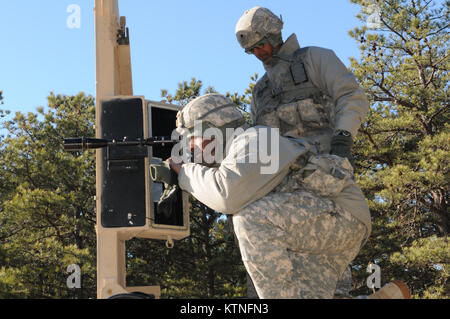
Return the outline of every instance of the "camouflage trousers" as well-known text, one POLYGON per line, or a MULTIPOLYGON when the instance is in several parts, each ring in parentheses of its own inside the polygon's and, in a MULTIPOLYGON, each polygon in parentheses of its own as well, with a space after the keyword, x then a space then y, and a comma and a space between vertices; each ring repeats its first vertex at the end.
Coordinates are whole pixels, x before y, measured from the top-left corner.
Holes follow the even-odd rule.
POLYGON ((338 282, 350 262, 356 257, 367 234, 367 227, 348 212, 337 206, 330 198, 319 196, 312 192, 304 190, 298 190, 290 193, 279 193, 273 192, 248 206, 238 214, 233 216, 233 225, 239 244, 243 262, 254 284, 259 297, 266 299, 287 299, 291 298, 302 299, 332 299, 338 282))

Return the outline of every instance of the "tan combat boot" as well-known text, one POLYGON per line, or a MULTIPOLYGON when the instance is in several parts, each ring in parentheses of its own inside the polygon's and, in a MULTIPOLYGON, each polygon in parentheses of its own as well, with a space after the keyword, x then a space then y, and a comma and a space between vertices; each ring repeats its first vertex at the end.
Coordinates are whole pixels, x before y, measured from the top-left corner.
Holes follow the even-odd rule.
POLYGON ((368 296, 368 299, 410 299, 411 295, 409 289, 405 283, 401 281, 393 280, 395 281, 390 282, 370 296, 368 296))

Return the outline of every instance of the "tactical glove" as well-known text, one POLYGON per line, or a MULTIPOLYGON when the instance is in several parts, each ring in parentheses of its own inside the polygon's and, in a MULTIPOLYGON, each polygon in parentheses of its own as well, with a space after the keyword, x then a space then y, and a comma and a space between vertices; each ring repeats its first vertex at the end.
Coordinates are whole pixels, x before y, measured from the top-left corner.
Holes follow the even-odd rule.
POLYGON ((333 138, 331 142, 331 152, 329 152, 333 155, 336 155, 348 159, 352 166, 354 166, 354 159, 352 154, 353 140, 351 134, 347 132, 341 132, 336 135, 333 138))
POLYGON ((177 194, 180 188, 176 185, 165 185, 167 186, 162 195, 158 203, 157 204, 157 210, 160 216, 162 217, 166 220, 170 219, 171 216, 177 201, 177 194))
POLYGON ((165 162, 161 161, 153 165, 152 163, 150 166, 150 171, 151 177, 154 182, 158 182, 166 184, 170 186, 171 185, 177 185, 178 183, 178 177, 175 171, 171 169, 171 168, 168 162, 165 162))
POLYGON ((164 187, 165 189, 157 205, 157 211, 159 216, 165 220, 170 220, 173 210, 173 208, 176 204, 177 200, 177 194, 179 189, 178 184, 178 176, 176 172, 171 168, 169 163, 161 161, 150 165, 150 171, 151 177, 154 182, 164 183, 164 187))

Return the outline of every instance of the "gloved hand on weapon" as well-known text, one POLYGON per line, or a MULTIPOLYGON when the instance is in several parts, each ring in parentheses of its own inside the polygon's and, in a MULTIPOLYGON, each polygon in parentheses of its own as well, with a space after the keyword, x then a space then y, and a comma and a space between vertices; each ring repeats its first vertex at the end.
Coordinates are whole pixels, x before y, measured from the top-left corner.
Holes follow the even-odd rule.
POLYGON ((154 182, 164 183, 164 187, 165 189, 157 205, 159 214, 160 213, 166 218, 170 218, 171 213, 175 204, 177 200, 177 193, 179 189, 178 184, 178 174, 170 167, 169 162, 165 161, 166 162, 161 161, 157 163, 150 165, 150 171, 151 177, 154 182))
POLYGON ((170 186, 173 185, 177 185, 178 183, 178 175, 173 169, 172 170, 168 161, 160 161, 158 162, 150 165, 150 170, 152 179, 154 182, 158 182, 163 183, 170 186))
POLYGON ((345 158, 347 158, 352 166, 354 167, 354 159, 352 154, 353 140, 353 139, 350 132, 344 131, 337 131, 335 135, 333 137, 331 143, 331 152, 329 152, 333 155, 336 155, 345 158))

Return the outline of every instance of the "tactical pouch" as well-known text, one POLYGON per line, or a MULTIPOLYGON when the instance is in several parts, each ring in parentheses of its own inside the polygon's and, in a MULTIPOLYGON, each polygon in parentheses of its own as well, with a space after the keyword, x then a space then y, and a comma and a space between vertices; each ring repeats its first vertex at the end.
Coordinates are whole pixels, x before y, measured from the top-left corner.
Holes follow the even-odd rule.
POLYGON ((330 124, 330 116, 322 104, 316 104, 313 98, 306 99, 282 105, 277 108, 273 111, 260 116, 257 124, 264 125, 271 127, 279 128, 282 136, 300 136, 312 129, 320 129, 328 127, 330 124))
POLYGON ((298 113, 304 126, 314 129, 322 128, 329 125, 329 119, 324 109, 323 105, 315 103, 313 99, 309 98, 310 99, 305 99, 297 102, 298 106, 298 113))
POLYGON ((302 170, 303 177, 302 184, 305 189, 313 192, 321 196, 330 197, 335 197, 352 181, 353 175, 353 168, 347 159, 332 155, 325 154, 321 155, 313 156, 309 159, 308 163, 302 170))

